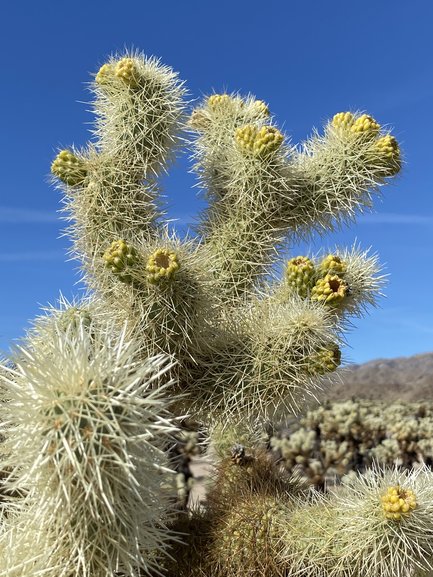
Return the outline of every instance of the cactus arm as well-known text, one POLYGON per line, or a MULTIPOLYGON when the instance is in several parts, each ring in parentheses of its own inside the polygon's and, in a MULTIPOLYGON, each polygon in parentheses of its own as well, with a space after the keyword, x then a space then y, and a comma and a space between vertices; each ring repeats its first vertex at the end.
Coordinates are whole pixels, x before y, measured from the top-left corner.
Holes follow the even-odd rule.
POLYGON ((201 349, 207 341, 207 333, 219 301, 211 275, 211 264, 193 240, 181 240, 167 231, 158 238, 133 245, 120 238, 107 246, 104 255, 94 260, 92 285, 119 324, 126 321, 135 341, 141 344, 143 354, 147 356, 162 353, 173 355, 178 362, 173 368, 175 378, 182 381, 188 376, 187 366, 198 362, 201 349))
POLYGON ((202 359, 200 365, 201 371, 190 385, 191 396, 196 395, 191 410, 202 415, 206 421, 225 420, 229 414, 235 423, 258 415, 261 419, 274 416, 277 411, 285 410, 290 413, 298 413, 306 400, 311 399, 320 388, 320 382, 309 361, 311 356, 339 340, 339 336, 335 328, 333 316, 320 304, 295 297, 283 304, 278 304, 265 300, 254 299, 250 304, 231 313, 231 321, 222 326, 220 336, 214 342, 214 350, 202 359))
POLYGON ((91 86, 94 97, 93 108, 97 118, 94 134, 97 141, 81 153, 74 150, 62 150, 50 167, 53 174, 62 184, 65 194, 66 211, 73 222, 70 231, 75 243, 75 252, 89 264, 95 254, 99 254, 104 243, 123 238, 131 242, 158 235, 158 220, 164 213, 161 208, 156 177, 165 169, 180 141, 180 132, 184 107, 184 89, 176 74, 153 58, 146 58, 139 54, 128 54, 123 57, 114 57, 101 67, 91 86))
POLYGON ((294 155, 293 169, 298 172, 298 184, 300 191, 296 212, 300 228, 308 230, 314 229, 324 233, 343 223, 353 221, 357 213, 371 208, 373 197, 388 180, 400 171, 402 160, 397 140, 387 132, 371 117, 365 114, 345 112, 336 114, 331 121, 326 124, 324 134, 314 133, 312 137, 304 143, 301 151, 294 155))
POLYGON ((183 242, 170 237, 159 220, 163 213, 159 206, 157 177, 166 167, 180 141, 185 92, 175 73, 152 58, 146 58, 138 54, 128 54, 123 57, 113 57, 97 72, 92 88, 95 98, 93 106, 97 119, 94 134, 97 140, 86 152, 61 151, 52 164, 52 172, 64 185, 66 210, 72 223, 69 232, 74 241, 74 252, 83 261, 87 282, 104 301, 120 324, 128 319, 130 329, 149 355, 165 352, 177 356, 181 368, 186 357, 191 361, 196 352, 189 350, 194 337, 197 343, 200 330, 197 326, 198 310, 202 304, 207 264, 195 258, 197 250, 193 242, 183 242), (164 250, 169 256, 164 259, 164 250))
POLYGON ((354 245, 351 249, 337 249, 333 252, 319 258, 300 256, 294 257, 287 261, 282 279, 270 289, 270 298, 276 302, 282 303, 296 295, 302 298, 323 304, 330 311, 336 314, 336 322, 341 323, 350 316, 360 316, 371 306, 376 306, 378 298, 383 295, 381 291, 385 282, 385 275, 382 275, 377 255, 362 250, 354 245))
POLYGON ((275 248, 284 238, 289 223, 280 217, 283 212, 289 216, 289 209, 280 210, 293 201, 288 162, 292 149, 283 142, 283 134, 270 122, 269 111, 264 103, 249 97, 242 99, 236 95, 211 95, 201 107, 193 112, 190 123, 198 135, 194 142, 195 169, 198 173, 201 186, 207 189, 209 207, 202 216, 199 227, 199 231, 208 250, 212 253, 216 276, 220 283, 222 292, 229 303, 248 295, 258 278, 268 271, 277 254, 275 248))

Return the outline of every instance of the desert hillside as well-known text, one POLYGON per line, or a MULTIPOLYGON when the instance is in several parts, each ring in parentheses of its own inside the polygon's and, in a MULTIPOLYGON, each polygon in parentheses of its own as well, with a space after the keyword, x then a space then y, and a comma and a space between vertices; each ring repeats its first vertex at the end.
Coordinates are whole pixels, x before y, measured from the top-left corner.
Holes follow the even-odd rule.
POLYGON ((341 374, 342 382, 335 384, 325 397, 332 400, 343 400, 353 397, 378 400, 391 401, 401 400, 410 402, 424 400, 433 402, 433 352, 413 356, 389 359, 378 359, 359 365, 351 365, 342 370, 341 374))

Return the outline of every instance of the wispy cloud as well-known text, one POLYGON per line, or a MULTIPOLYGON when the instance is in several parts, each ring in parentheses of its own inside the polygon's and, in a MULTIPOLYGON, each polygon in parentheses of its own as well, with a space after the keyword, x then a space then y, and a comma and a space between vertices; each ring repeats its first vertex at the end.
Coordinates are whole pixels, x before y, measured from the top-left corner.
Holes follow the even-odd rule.
POLYGON ((413 306, 395 306, 381 309, 375 312, 376 320, 380 322, 384 326, 392 327, 392 331, 404 331, 407 337, 409 333, 413 336, 422 333, 429 334, 433 334, 432 314, 428 311, 427 313, 421 315, 413 306))
POLYGON ((358 220, 358 224, 377 224, 381 225, 388 224, 411 225, 424 225, 433 226, 433 215, 404 214, 392 213, 378 213, 376 214, 365 214, 360 216, 358 220))
POLYGON ((54 212, 45 211, 21 208, 1 207, 0 205, 0 223, 21 224, 25 223, 27 224, 31 223, 35 224, 42 223, 59 223, 59 216, 54 212))
POLYGON ((40 261, 53 261, 63 259, 65 258, 63 253, 60 251, 28 251, 30 252, 12 253, 0 253, 0 262, 17 262, 40 261))

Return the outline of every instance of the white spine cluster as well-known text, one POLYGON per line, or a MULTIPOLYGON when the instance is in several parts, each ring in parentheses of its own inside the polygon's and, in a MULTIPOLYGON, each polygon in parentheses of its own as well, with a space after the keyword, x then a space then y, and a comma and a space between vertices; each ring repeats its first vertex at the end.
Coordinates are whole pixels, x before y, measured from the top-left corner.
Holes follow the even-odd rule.
POLYGON ((125 334, 116 335, 108 325, 103 331, 72 322, 66 330, 57 322, 46 347, 17 351, 14 369, 4 380, 2 422, 3 443, 1 469, 9 471, 6 487, 9 494, 21 495, 14 514, 6 517, 0 543, 0 574, 34 577, 41 575, 103 577, 122 571, 129 575, 138 575, 139 569, 148 570, 157 565, 169 535, 166 525, 171 508, 167 461, 164 451, 166 444, 176 427, 169 415, 165 391, 170 384, 164 376, 170 368, 170 361, 163 355, 138 362, 136 347, 125 339, 125 334), (43 552, 43 564, 39 567, 37 553, 39 545, 43 552), (29 547, 29 537, 38 534, 34 547, 29 547))

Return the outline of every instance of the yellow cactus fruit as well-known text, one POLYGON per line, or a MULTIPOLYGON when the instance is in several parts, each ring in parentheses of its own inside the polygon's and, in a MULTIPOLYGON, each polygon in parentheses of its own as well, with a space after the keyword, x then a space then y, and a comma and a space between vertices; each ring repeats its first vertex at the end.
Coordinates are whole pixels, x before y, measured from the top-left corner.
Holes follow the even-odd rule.
POLYGON ((287 261, 286 276, 287 284, 302 297, 306 297, 309 293, 312 287, 315 271, 314 263, 307 256, 298 256, 287 261))
POLYGON ((382 508, 387 519, 399 521, 406 515, 416 508, 417 504, 415 493, 410 489, 404 489, 399 486, 392 486, 388 488, 386 493, 381 498, 382 508))
POLYGON ((107 63, 103 65, 102 65, 97 74, 96 75, 95 80, 97 84, 102 85, 106 84, 113 75, 114 73, 113 65, 107 63))
POLYGON ((378 139, 374 144, 374 151, 378 156, 378 163, 384 171, 385 176, 393 176, 399 172, 401 167, 401 160, 400 149, 397 140, 392 136, 388 134, 378 139))
POLYGON ((256 114, 263 117, 269 117, 270 113, 269 109, 267 105, 264 101, 260 100, 255 100, 252 104, 252 108, 255 114, 256 114))
POLYGON ((326 305, 337 306, 349 295, 349 286, 337 275, 333 275, 327 274, 324 278, 320 278, 312 289, 311 294, 311 300, 325 303, 326 305))
POLYGON ((193 111, 190 117, 189 122, 189 126, 195 130, 199 131, 203 131, 208 128, 210 123, 210 119, 204 110, 198 109, 193 111))
POLYGON ((122 239, 113 242, 106 251, 103 256, 106 266, 110 269, 112 273, 119 277, 119 280, 127 284, 132 283, 131 267, 138 262, 138 254, 135 248, 122 239))
POLYGON ((51 166, 51 172, 61 180, 72 187, 83 183, 87 175, 87 170, 84 161, 77 157, 70 150, 62 150, 54 160, 51 166))
POLYGON ((125 57, 118 61, 115 67, 115 76, 120 79, 131 88, 136 88, 139 84, 139 73, 136 64, 132 58, 125 57))
POLYGON ((268 126, 264 126, 259 129, 253 125, 246 125, 237 129, 235 133, 235 139, 239 147, 244 152, 250 153, 258 157, 265 157, 277 151, 280 147, 284 138, 280 131, 274 127, 268 126))
POLYGON ((328 254, 321 262, 319 266, 319 276, 325 276, 328 274, 343 276, 347 269, 347 265, 338 255, 328 254))
POLYGON ((335 114, 331 122, 332 126, 335 128, 344 130, 349 128, 353 125, 354 121, 354 115, 350 112, 341 112, 336 114, 335 114))
POLYGON ((148 273, 147 279, 151 284, 155 284, 163 279, 167 280, 173 277, 179 267, 178 255, 173 251, 160 248, 155 251, 149 258, 147 262, 146 269, 148 273))
POLYGON ((232 102, 232 98, 230 95, 226 94, 213 94, 208 98, 207 103, 209 108, 213 110, 224 108, 232 102))
POLYGON ((350 128, 351 132, 355 134, 371 135, 376 136, 380 129, 380 126, 375 119, 365 113, 356 119, 353 123, 350 128))
POLYGON ((336 370, 341 365, 341 351, 337 344, 329 347, 321 349, 320 351, 315 354, 308 357, 307 360, 307 372, 312 375, 322 375, 336 370))

